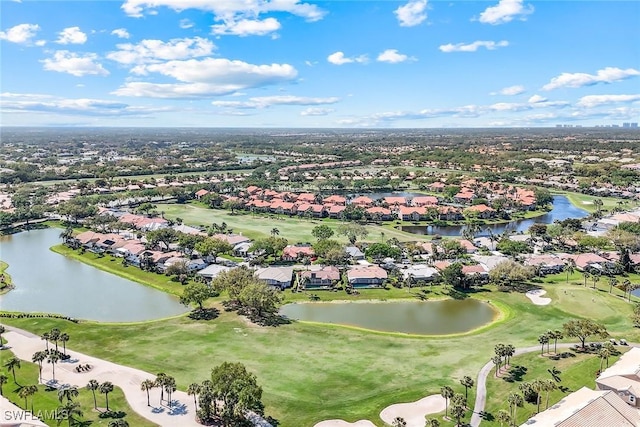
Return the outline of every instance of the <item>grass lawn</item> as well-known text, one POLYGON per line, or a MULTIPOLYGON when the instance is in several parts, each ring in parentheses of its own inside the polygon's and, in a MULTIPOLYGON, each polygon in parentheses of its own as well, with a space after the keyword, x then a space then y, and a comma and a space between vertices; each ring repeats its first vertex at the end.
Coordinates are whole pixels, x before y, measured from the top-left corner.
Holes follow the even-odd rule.
POLYGON ((11 289, 12 282, 11 280, 11 276, 7 273, 6 272, 7 267, 8 269, 8 265, 6 262, 0 261, 0 275, 4 276, 3 277, 3 281, 0 284, 0 294, 4 293, 11 289))
MULTIPOLYGON (((157 211, 163 211, 165 217, 171 219, 182 218, 186 224, 208 226, 214 223, 220 224, 224 221, 235 233, 241 233, 252 239, 257 239, 269 237, 272 229, 277 228, 279 232, 279 236, 287 238, 291 243, 304 242, 314 242, 315 238, 311 234, 312 229, 318 225, 327 225, 336 231, 342 221, 331 219, 317 219, 311 220, 278 215, 258 214, 254 215, 248 212, 241 211, 231 215, 230 211, 218 209, 210 209, 194 203, 190 204, 157 204, 157 211)), ((392 227, 372 225, 366 226, 369 233, 365 241, 380 241, 383 232, 385 239, 395 237, 401 241, 416 241, 423 237, 397 230, 392 227)), ((345 236, 333 236, 344 243, 348 242, 345 236)))
MULTIPOLYGON (((0 372, 9 378, 3 389, 3 395, 18 406, 24 409, 24 400, 17 395, 21 385, 38 385, 38 391, 33 397, 33 409, 36 416, 39 410, 43 413, 50 413, 61 406, 57 396, 57 390, 49 388, 42 384, 38 384, 38 365, 31 362, 21 361, 21 367, 15 371, 18 385, 14 384, 12 373, 7 371, 4 365, 9 358, 13 356, 10 350, 3 350, 0 354, 1 367, 0 372)), ((116 412, 122 412, 122 416, 131 426, 150 427, 157 425, 136 414, 129 406, 120 387, 114 387, 114 391, 109 394, 109 409, 116 412)), ((78 384, 80 395, 74 400, 80 404, 83 415, 80 419, 91 422, 90 426, 107 426, 113 418, 100 418, 101 412, 94 409, 93 395, 91 391, 84 389, 85 384, 78 384)), ((96 392, 96 399, 99 409, 104 412, 105 402, 104 395, 96 392)), ((41 420, 50 426, 59 426, 58 421, 51 419, 46 419, 41 420)), ((29 398, 27 409, 31 410, 31 398, 29 398)), ((67 421, 63 421, 63 425, 67 425, 67 421)))
MULTIPOLYGON (((561 381, 555 383, 559 387, 565 387, 564 391, 559 389, 552 391, 549 395, 549 407, 560 401, 565 396, 585 386, 592 389, 595 387, 595 380, 600 367, 600 359, 597 354, 582 354, 558 349, 558 352, 568 356, 554 361, 546 355, 541 356, 539 352, 530 353, 512 358, 510 363, 513 376, 502 370, 500 377, 496 378, 494 369, 487 380, 487 402, 485 411, 495 417, 500 409, 509 411, 507 400, 510 393, 519 392, 518 385, 524 382, 531 382, 536 379, 552 379, 549 369, 555 368, 560 371, 558 375, 561 381), (515 374, 520 371, 521 375, 515 374)), ((516 416, 517 420, 516 425, 520 425, 537 413, 537 407, 535 403, 525 402, 524 406, 517 409, 516 416)), ((540 411, 544 411, 546 407, 546 392, 542 392, 540 411)), ((482 425, 499 426, 499 422, 495 421, 483 421, 482 425)), ((620 355, 610 357, 609 364, 614 364, 620 355)), ((628 351, 626 347, 617 347, 621 351, 628 351)), ((553 343, 551 343, 551 350, 553 353, 553 343)))
POLYGON ((620 205, 619 202, 627 202, 629 200, 612 197, 601 197, 588 195, 580 193, 556 190, 553 190, 552 193, 565 195, 572 204, 591 213, 596 212, 596 208, 592 202, 596 199, 600 199, 603 203, 602 210, 610 210, 613 208, 628 207, 632 204, 624 204, 620 205))
MULTIPOLYGON (((557 283, 541 284, 553 299, 564 287, 574 290, 575 299, 556 298, 549 306, 534 306, 523 294, 482 291, 473 296, 509 308, 505 320, 475 333, 448 337, 415 337, 367 332, 334 326, 298 323, 272 328, 256 327, 233 313, 223 313, 216 320, 205 322, 182 317, 162 321, 125 325, 86 323, 75 324, 53 319, 3 319, 7 323, 39 334, 54 327, 60 327, 73 336, 75 350, 151 372, 166 372, 176 377, 180 389, 184 390, 192 381, 201 381, 209 375, 211 368, 225 361, 243 362, 257 377, 264 390, 263 398, 267 414, 278 419, 283 427, 311 426, 324 419, 341 418, 351 421, 368 418, 382 427, 379 412, 389 404, 414 401, 427 395, 440 393, 440 386, 450 385, 458 392, 465 391, 458 381, 466 374, 475 379, 480 368, 490 358, 496 343, 510 343, 518 347, 535 345, 540 334, 549 329, 557 329, 570 318, 585 314, 606 324, 612 335, 633 341, 640 339, 640 330, 632 328, 629 317, 633 307, 620 298, 595 290, 578 290, 579 286, 557 283), (592 295, 610 306, 606 309, 594 310, 599 304, 578 309, 575 298, 588 299, 592 295)), ((407 297, 406 290, 361 291, 361 297, 387 295, 407 297)), ((324 298, 324 292, 314 292, 324 298)))

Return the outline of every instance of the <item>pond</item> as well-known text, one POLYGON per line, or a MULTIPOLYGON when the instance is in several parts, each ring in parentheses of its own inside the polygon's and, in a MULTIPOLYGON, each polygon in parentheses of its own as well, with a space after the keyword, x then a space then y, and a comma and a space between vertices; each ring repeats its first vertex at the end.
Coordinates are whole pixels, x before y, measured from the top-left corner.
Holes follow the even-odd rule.
MULTIPOLYGON (((571 218, 575 218, 579 219, 587 217, 590 214, 584 210, 574 206, 565 196, 553 196, 553 209, 545 214, 535 218, 517 220, 507 223, 490 225, 483 227, 476 237, 485 236, 489 236, 488 227, 494 235, 502 234, 506 231, 525 232, 535 223, 552 224, 555 220, 560 221, 571 218)), ((426 235, 456 236, 460 236, 464 229, 464 225, 454 226, 410 226, 401 226, 402 231, 415 234, 426 235)))
POLYGON ((492 321, 499 314, 491 305, 474 299, 469 298, 462 300, 419 301, 373 302, 313 303, 287 304, 281 308, 280 313, 291 319, 345 325, 380 331, 427 335, 443 335, 468 332, 492 321))
POLYGON ((0 297, 0 309, 9 311, 55 313, 81 319, 110 322, 130 322, 157 319, 185 313, 187 309, 174 297, 154 289, 103 271, 76 260, 64 257, 49 250, 50 247, 60 243, 60 229, 43 229, 19 233, 14 235, 0 237, 0 259, 10 264, 7 273, 11 275, 15 288, 0 297))

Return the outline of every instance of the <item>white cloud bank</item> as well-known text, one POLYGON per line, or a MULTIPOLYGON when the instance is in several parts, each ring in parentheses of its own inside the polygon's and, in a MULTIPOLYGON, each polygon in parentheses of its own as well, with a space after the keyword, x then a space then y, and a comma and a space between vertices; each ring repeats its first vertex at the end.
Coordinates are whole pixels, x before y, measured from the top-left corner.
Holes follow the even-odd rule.
POLYGON ((32 24, 24 23, 25 24, 20 24, 10 28, 5 31, 0 31, 0 40, 5 40, 12 43, 21 44, 31 44, 33 39, 40 30, 40 26, 36 24, 32 24))
POLYGON ((499 42, 491 41, 475 41, 471 43, 467 44, 462 43, 454 44, 449 43, 449 44, 439 46, 439 50, 446 53, 457 52, 476 52, 479 48, 483 47, 489 50, 495 50, 501 47, 507 47, 509 44, 509 42, 504 40, 499 42))
POLYGON ((378 55, 377 61, 381 62, 392 63, 392 64, 399 63, 407 61, 415 61, 417 58, 407 56, 407 55, 399 53, 397 49, 387 49, 378 55))
POLYGON ((593 108, 602 105, 616 103, 623 103, 640 101, 640 94, 621 94, 617 95, 592 95, 581 97, 577 104, 577 105, 581 107, 593 108))
POLYGON ((547 91, 565 87, 576 88, 593 85, 601 83, 610 83, 626 79, 640 75, 640 71, 632 68, 624 69, 612 67, 607 67, 597 71, 595 75, 584 73, 563 73, 556 77, 552 78, 548 84, 544 85, 542 89, 547 91))
POLYGON ((238 21, 228 20, 220 24, 212 25, 212 33, 218 35, 225 35, 248 36, 252 35, 263 36, 275 32, 281 28, 280 22, 274 18, 270 17, 263 20, 255 19, 242 19, 238 21))
POLYGON ((101 64, 97 62, 98 56, 93 53, 80 54, 64 50, 55 51, 52 58, 47 58, 41 61, 44 65, 44 70, 66 73, 79 77, 87 75, 96 75, 105 76, 110 74, 101 64))
POLYGON ((367 55, 362 55, 355 57, 346 57, 342 51, 337 51, 327 57, 327 61, 335 65, 341 65, 351 63, 365 63, 369 61, 367 55))
POLYGON ((87 40, 87 35, 83 32, 77 27, 69 27, 64 29, 58 33, 59 36, 55 43, 66 45, 69 44, 84 44, 87 40))
POLYGON ((340 99, 336 97, 322 98, 304 97, 289 95, 275 95, 277 96, 253 97, 246 101, 214 101, 210 104, 219 107, 251 109, 258 109, 267 108, 276 105, 297 105, 301 106, 312 105, 324 105, 337 103, 340 99))
POLYGON ((525 87, 521 85, 516 85, 512 86, 506 87, 497 92, 491 92, 490 95, 498 95, 513 96, 521 94, 525 92, 525 87))
POLYGON ((112 31, 111 34, 123 39, 129 39, 130 37, 130 35, 128 31, 124 28, 119 28, 112 31))
POLYGON ((126 43, 117 45, 118 50, 107 54, 107 58, 116 62, 127 65, 151 63, 166 60, 174 60, 194 58, 210 55, 213 51, 215 47, 211 41, 204 38, 197 37, 193 38, 180 38, 172 39, 166 42, 160 40, 148 39, 143 40, 136 44, 126 43))

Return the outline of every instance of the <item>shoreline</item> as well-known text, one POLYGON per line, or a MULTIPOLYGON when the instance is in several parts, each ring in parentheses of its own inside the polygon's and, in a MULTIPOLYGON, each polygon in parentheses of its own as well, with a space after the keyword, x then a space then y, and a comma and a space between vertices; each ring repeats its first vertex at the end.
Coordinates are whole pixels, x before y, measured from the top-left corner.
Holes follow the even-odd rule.
POLYGON ((9 267, 9 263, 0 260, 0 273, 4 278, 4 286, 0 290, 0 295, 3 295, 9 292, 15 288, 15 285, 12 280, 11 275, 6 272, 9 267))

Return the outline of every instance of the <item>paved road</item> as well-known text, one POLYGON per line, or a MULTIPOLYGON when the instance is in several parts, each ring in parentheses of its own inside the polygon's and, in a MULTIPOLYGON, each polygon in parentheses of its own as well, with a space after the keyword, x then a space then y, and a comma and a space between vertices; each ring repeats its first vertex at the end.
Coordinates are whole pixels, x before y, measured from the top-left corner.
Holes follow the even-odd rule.
MULTIPOLYGON (((480 414, 484 411, 486 402, 486 380, 489 374, 494 367, 493 361, 488 361, 480 371, 476 383, 476 398, 473 413, 470 422, 470 427, 478 427, 482 420, 480 414)), ((517 349, 515 350, 515 356, 527 353, 529 353, 541 350, 541 345, 517 349)), ((574 343, 560 343, 556 346, 561 349, 567 349, 577 344, 574 343)), ((635 347, 640 347, 640 344, 636 343, 629 343, 630 346, 635 347)))

